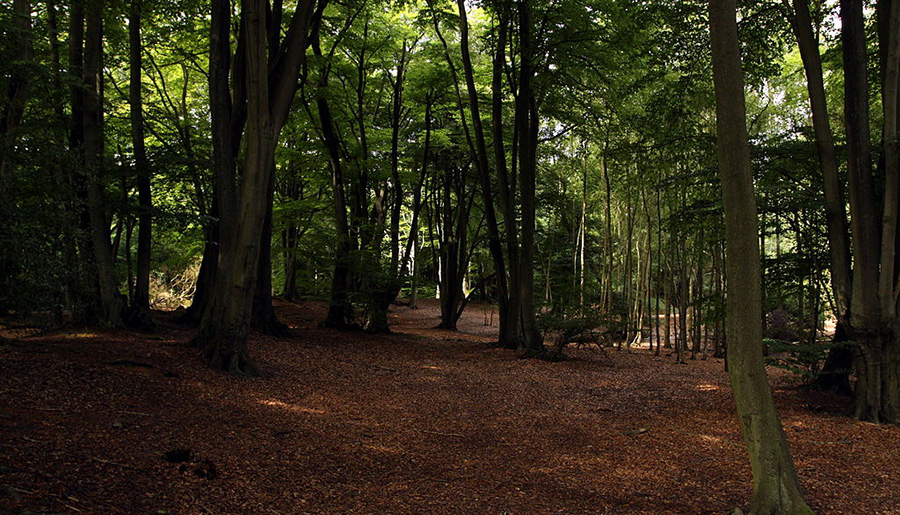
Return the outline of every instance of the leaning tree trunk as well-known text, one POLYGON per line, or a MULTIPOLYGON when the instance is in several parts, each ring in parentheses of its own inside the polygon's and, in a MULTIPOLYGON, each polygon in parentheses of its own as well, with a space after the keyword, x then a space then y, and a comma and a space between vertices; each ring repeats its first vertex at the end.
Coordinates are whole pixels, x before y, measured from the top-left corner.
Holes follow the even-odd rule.
POLYGON ((754 494, 749 513, 756 515, 793 514, 811 514, 812 510, 804 502, 786 438, 769 388, 762 353, 761 294, 757 215, 746 125, 743 84, 734 0, 711 0, 709 5, 718 137, 718 160, 722 184, 727 248, 726 265, 729 282, 727 302, 727 329, 730 346, 728 354, 729 373, 743 435, 750 457, 754 481, 754 494))
POLYGON ((830 351, 822 371, 815 381, 816 387, 826 391, 848 395, 852 392, 849 379, 853 358, 852 350, 845 344, 852 331, 850 324, 851 260, 845 205, 838 170, 838 164, 828 115, 822 68, 817 41, 814 34, 807 0, 793 0, 793 14, 791 21, 805 69, 818 157, 822 174, 828 237, 831 261, 830 271, 837 310, 835 314, 839 330, 835 331, 834 343, 839 344, 830 351))
MULTIPOLYGON (((468 26, 464 0, 456 0, 460 13, 460 47, 474 135, 475 164, 480 177, 482 202, 486 221, 489 249, 497 276, 498 303, 500 312, 499 345, 508 348, 517 346, 516 339, 512 334, 519 330, 517 306, 512 300, 514 286, 508 278, 508 273, 513 267, 513 263, 509 262, 509 269, 503 254, 503 246, 494 202, 486 140, 482 123, 469 47, 468 26), (516 309, 512 310, 510 306, 515 304, 516 309)), ((502 83, 496 71, 498 65, 495 59, 494 95, 495 151, 502 146, 502 129, 497 113, 502 113, 501 91, 497 85, 502 83)), ((501 203, 508 194, 508 181, 505 175, 506 164, 505 157, 498 156, 496 164, 498 172, 501 203)), ((505 45, 499 43, 497 52, 500 52, 505 45)), ((464 115, 460 97, 460 115, 464 115)), ((452 65, 452 60, 448 57, 448 63, 452 65)))

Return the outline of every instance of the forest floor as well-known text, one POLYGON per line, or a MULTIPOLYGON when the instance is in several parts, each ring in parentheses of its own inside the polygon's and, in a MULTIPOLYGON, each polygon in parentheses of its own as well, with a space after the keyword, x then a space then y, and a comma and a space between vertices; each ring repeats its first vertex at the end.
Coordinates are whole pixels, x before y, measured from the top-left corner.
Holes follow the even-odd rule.
MULTIPOLYGON (((392 308, 393 335, 376 336, 317 328, 325 309, 320 303, 278 304, 279 314, 293 328, 290 338, 253 337, 250 352, 267 376, 258 380, 233 377, 208 369, 188 344, 193 330, 173 324, 173 314, 159 314, 162 324, 156 334, 74 328, 0 343, 0 513, 327 514, 595 514, 721 514, 750 502, 751 477, 722 360, 712 359, 676 364, 673 357, 583 348, 568 349, 571 359, 559 363, 520 358, 516 352, 488 347, 497 326, 485 325, 488 309, 470 305, 457 333, 437 330, 437 303, 425 301, 422 309, 392 308)), ((808 502, 820 514, 900 514, 900 427, 860 423, 840 415, 842 400, 804 391, 789 373, 771 368, 770 377, 808 502)))

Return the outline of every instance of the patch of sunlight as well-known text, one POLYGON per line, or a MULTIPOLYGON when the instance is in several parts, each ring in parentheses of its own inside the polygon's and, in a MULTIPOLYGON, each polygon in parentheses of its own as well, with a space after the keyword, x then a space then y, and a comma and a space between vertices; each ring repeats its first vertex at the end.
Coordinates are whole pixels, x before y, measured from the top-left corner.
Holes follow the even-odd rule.
POLYGON ((705 441, 707 441, 713 443, 722 443, 722 439, 720 437, 716 437, 708 435, 700 435, 700 438, 705 441))
POLYGON ((394 447, 390 447, 381 445, 373 444, 364 445, 365 448, 371 450, 384 453, 395 454, 402 454, 402 449, 394 447))
POLYGON ((719 386, 711 384, 702 384, 697 386, 698 391, 717 391, 720 389, 719 386))
POLYGON ((87 339, 96 338, 99 336, 92 333, 83 332, 85 333, 68 333, 65 337, 72 339, 87 339))
POLYGON ((327 413, 323 410, 313 408, 303 407, 291 404, 285 403, 281 401, 268 399, 262 399, 258 403, 268 406, 282 408, 294 412, 316 414, 324 414, 327 413))

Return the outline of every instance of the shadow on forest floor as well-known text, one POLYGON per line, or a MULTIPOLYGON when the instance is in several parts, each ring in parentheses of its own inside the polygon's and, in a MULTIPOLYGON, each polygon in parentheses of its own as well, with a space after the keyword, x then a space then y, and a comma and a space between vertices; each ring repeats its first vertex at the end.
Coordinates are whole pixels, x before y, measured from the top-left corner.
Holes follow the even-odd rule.
MULTIPOLYGON (((520 359, 515 352, 489 347, 497 327, 486 324, 487 307, 470 306, 456 333, 432 329, 439 315, 435 301, 422 301, 422 309, 392 308, 393 335, 346 333, 317 328, 325 306, 314 302, 278 303, 279 314, 292 330, 289 338, 254 337, 250 352, 267 375, 260 379, 240 379, 209 370, 187 344, 192 332, 161 315, 157 334, 72 328, 19 340, 40 345, 0 344, 0 511, 71 513, 515 513, 720 514, 749 501, 751 478, 721 360, 692 361, 686 366, 642 352, 609 352, 613 367, 589 349, 573 349, 574 359, 558 363, 520 359)), ((776 396, 809 503, 821 514, 900 513, 896 484, 900 477, 900 428, 856 422, 834 413, 836 400, 796 388, 797 380, 782 370, 770 370, 776 396)))

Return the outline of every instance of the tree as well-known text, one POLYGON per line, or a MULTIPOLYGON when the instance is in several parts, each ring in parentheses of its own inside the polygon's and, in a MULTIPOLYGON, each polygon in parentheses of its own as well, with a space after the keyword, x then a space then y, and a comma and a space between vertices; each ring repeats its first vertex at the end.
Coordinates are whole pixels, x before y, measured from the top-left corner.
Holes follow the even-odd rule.
POLYGON ((13 5, 13 13, 14 19, 9 42, 22 50, 21 60, 16 67, 8 84, 7 92, 0 120, 0 202, 7 202, 10 185, 10 160, 17 138, 17 131, 22 119, 32 80, 28 68, 32 53, 33 41, 31 18, 31 0, 14 0, 13 5))
POLYGON ((152 226, 151 221, 152 201, 150 175, 144 140, 144 123, 142 93, 142 50, 141 35, 142 5, 141 0, 132 0, 129 19, 129 38, 130 74, 129 97, 134 158, 134 163, 138 177, 138 189, 140 209, 138 216, 139 229, 135 291, 132 301, 134 308, 149 310, 149 284, 151 264, 151 236, 152 226))
POLYGON ((709 0, 709 15, 715 91, 719 170, 721 175, 726 229, 727 319, 729 373, 745 443, 749 452, 754 481, 754 494, 749 513, 756 515, 793 514, 811 514, 812 510, 804 502, 784 432, 768 385, 762 353, 761 294, 757 215, 747 133, 743 83, 734 0, 709 0))
POLYGON ((113 326, 120 325, 123 300, 116 283, 115 258, 110 237, 110 226, 105 195, 105 148, 103 126, 103 30, 104 4, 102 0, 86 1, 82 75, 84 89, 82 95, 83 109, 81 122, 83 138, 83 163, 87 178, 87 208, 99 300, 99 318, 102 323, 113 326))
POLYGON ((500 345, 523 350, 530 354, 541 355, 544 351, 542 335, 538 329, 535 315, 533 262, 534 258, 535 206, 535 183, 539 119, 533 83, 535 77, 536 55, 532 32, 532 6, 528 0, 517 2, 519 74, 516 80, 513 146, 517 151, 514 155, 518 165, 518 174, 508 174, 502 117, 505 95, 502 79, 506 64, 504 54, 507 43, 505 27, 512 21, 513 13, 509 2, 502 2, 497 6, 499 29, 494 51, 492 83, 492 102, 494 159, 505 238, 506 254, 504 259, 497 219, 493 206, 490 166, 485 133, 481 119, 478 95, 469 47, 469 30, 464 1, 458 0, 462 61, 474 136, 473 149, 480 178, 491 252, 498 277, 501 314, 500 345), (520 206, 516 205, 516 175, 518 179, 520 206), (517 211, 521 213, 522 219, 519 227, 517 211))
POLYGON ((279 42, 281 10, 280 3, 274 9, 264 0, 243 0, 241 11, 241 30, 238 40, 233 93, 229 90, 231 5, 229 0, 216 0, 213 4, 210 61, 210 90, 213 118, 214 152, 220 219, 220 248, 212 304, 204 315, 194 344, 202 348, 204 356, 212 367, 243 375, 258 375, 258 368, 249 358, 246 347, 256 286, 260 252, 260 237, 266 217, 272 184, 273 162, 279 134, 289 114, 314 17, 324 9, 326 2, 300 1, 292 17, 283 42, 279 42), (236 150, 242 135, 246 139, 239 177, 235 166, 236 150), (265 24, 270 12, 279 23, 265 24))
MULTIPOLYGON (((900 420, 900 339, 897 334, 897 306, 899 289, 895 272, 897 257, 896 250, 899 178, 896 149, 897 62, 900 57, 899 43, 892 42, 888 47, 882 92, 884 121, 883 133, 885 165, 882 213, 879 217, 875 180, 872 167, 872 147, 870 133, 866 38, 864 25, 863 4, 862 0, 842 0, 840 4, 842 23, 841 35, 844 64, 844 111, 847 139, 849 194, 854 269, 850 318, 855 341, 857 382, 854 397, 853 413, 856 418, 877 422, 895 422, 900 420)), ((896 40, 900 31, 900 9, 895 1, 891 11, 890 38, 896 40)))
MULTIPOLYGON (((807 0, 793 0, 793 8, 789 15, 804 65, 815 136, 816 146, 822 176, 831 263, 831 276, 836 305, 837 328, 835 338, 836 343, 844 342, 853 333, 850 324, 850 306, 851 272, 850 245, 843 192, 838 171, 838 163, 827 108, 821 60, 807 0)), ((823 374, 816 381, 824 389, 847 393, 850 389, 848 374, 839 370, 848 367, 853 357, 849 348, 841 346, 831 351, 823 374)))

